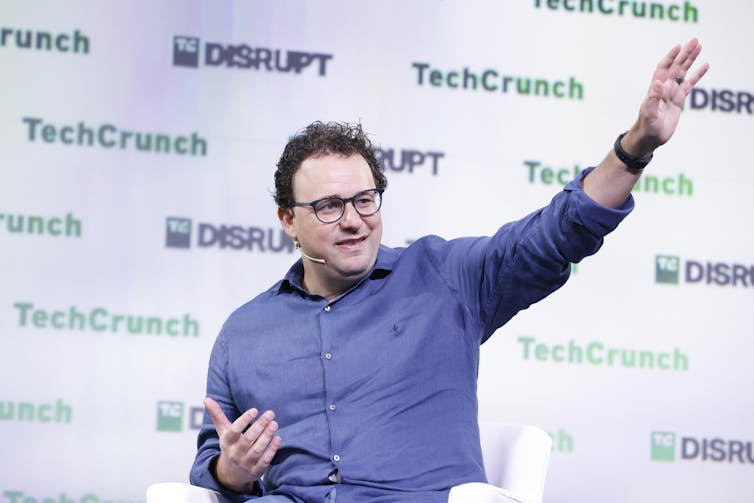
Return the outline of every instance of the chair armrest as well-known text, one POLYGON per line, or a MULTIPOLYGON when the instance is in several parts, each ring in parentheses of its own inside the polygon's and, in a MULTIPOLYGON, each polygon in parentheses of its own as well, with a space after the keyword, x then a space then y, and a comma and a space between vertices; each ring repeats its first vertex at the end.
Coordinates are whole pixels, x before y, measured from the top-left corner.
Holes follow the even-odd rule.
POLYGON ((490 484, 503 488, 515 495, 525 503, 541 503, 544 490, 544 486, 552 445, 552 438, 543 430, 534 426, 480 421, 480 434, 486 474, 490 484))
POLYGON ((230 503, 228 499, 221 494, 215 491, 183 483, 156 483, 151 485, 147 488, 146 503, 230 503))

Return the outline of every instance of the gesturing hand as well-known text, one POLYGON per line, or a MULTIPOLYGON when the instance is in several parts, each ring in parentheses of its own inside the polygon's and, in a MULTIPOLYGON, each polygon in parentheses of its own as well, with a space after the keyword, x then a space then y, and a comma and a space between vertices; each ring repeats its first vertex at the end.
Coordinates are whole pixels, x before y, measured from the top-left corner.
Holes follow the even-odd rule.
POLYGON ((212 399, 206 396, 204 404, 214 424, 219 437, 221 453, 216 466, 216 476, 221 484, 234 491, 250 493, 254 484, 269 466, 282 441, 280 436, 275 435, 279 425, 274 419, 274 411, 267 410, 255 421, 259 411, 254 408, 248 410, 231 423, 219 405, 212 399))
POLYGON ((678 123, 684 102, 693 87, 707 71, 709 66, 706 62, 689 75, 689 71, 701 50, 701 45, 697 39, 692 39, 684 46, 677 45, 666 54, 656 67, 648 93, 642 105, 637 123, 638 131, 640 140, 638 145, 640 152, 634 152, 640 156, 650 153, 657 147, 667 142, 673 134, 678 123))

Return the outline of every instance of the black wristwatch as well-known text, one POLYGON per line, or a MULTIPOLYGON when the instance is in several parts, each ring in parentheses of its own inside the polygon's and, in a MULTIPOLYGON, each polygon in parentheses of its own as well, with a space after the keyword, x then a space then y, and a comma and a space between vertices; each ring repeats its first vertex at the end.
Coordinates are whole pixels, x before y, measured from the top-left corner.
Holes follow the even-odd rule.
POLYGON ((626 131, 618 136, 614 144, 614 149, 616 156, 630 169, 639 170, 643 169, 652 160, 653 154, 649 154, 647 157, 636 157, 629 154, 622 149, 621 140, 627 133, 626 131))

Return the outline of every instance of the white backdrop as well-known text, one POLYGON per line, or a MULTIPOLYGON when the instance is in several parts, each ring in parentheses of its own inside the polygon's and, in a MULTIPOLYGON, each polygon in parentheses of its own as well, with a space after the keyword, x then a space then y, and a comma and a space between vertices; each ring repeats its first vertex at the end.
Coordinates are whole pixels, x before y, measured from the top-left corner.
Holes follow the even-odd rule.
POLYGON ((485 234, 547 202, 576 171, 599 162, 619 133, 631 126, 655 63, 672 45, 697 36, 712 67, 684 114, 676 137, 656 155, 635 195, 638 207, 597 254, 578 265, 569 283, 559 292, 515 318, 484 345, 479 380, 481 417, 537 424, 553 434, 554 446, 545 502, 749 502, 754 491, 754 374, 751 369, 754 280, 752 126, 754 75, 750 62, 752 6, 732 1, 655 2, 596 0, 353 2, 342 1, 124 2, 4 0, 0 7, 0 355, 0 502, 141 502, 148 483, 186 479, 194 453, 209 350, 227 313, 278 280, 297 256, 281 236, 270 191, 275 163, 289 135, 314 120, 360 121, 387 158, 389 185, 383 210, 386 244, 398 246, 429 232, 450 237, 485 234), (548 86, 538 95, 519 92, 538 79, 548 86), (218 55, 244 45, 221 64, 218 55), (222 228, 234 235, 222 246, 222 228), (290 63, 309 63, 295 72, 290 63))

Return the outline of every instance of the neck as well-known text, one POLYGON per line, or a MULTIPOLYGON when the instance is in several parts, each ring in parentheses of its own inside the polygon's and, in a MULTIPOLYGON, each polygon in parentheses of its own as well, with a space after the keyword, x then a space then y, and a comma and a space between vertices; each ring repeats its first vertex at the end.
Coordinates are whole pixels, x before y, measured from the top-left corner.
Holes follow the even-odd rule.
MULTIPOLYGON (((330 300, 334 299, 345 292, 358 282, 362 278, 324 281, 310 272, 307 273, 307 267, 304 267, 304 276, 302 280, 302 285, 307 292, 313 295, 318 295, 330 300)), ((311 264, 314 266, 318 266, 318 264, 311 264)))

